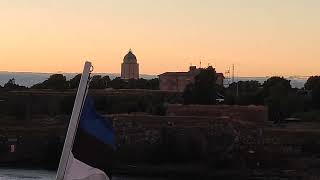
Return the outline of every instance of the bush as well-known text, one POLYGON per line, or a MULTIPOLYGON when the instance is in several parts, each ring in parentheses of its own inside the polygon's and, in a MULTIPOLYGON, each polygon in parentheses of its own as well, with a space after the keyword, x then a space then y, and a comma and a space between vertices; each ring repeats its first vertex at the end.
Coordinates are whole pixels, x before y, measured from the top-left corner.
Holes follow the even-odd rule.
POLYGON ((320 108, 320 83, 316 85, 312 90, 312 101, 316 108, 320 108))
POLYGON ((209 67, 205 69, 201 69, 201 70, 199 74, 195 76, 195 82, 186 86, 186 87, 183 94, 184 102, 186 104, 215 104, 217 95, 217 87, 216 82, 217 78, 215 69, 210 66, 209 67))
POLYGON ((307 81, 304 86, 306 86, 304 87, 308 90, 312 90, 317 87, 320 83, 320 76, 312 76, 310 77, 309 77, 307 81))
POLYGON ((94 75, 96 76, 93 76, 90 82, 90 88, 93 89, 103 89, 107 88, 107 78, 104 77, 103 79, 103 77, 99 75, 94 75))
POLYGON ((78 88, 81 78, 81 75, 83 74, 77 74, 76 76, 69 80, 69 88, 74 89, 78 88))
MULTIPOLYGON (((6 90, 23 90, 27 89, 27 87, 18 85, 15 83, 15 79, 13 78, 11 79, 5 84, 4 85, 3 89, 6 90)), ((0 91, 2 88, 3 87, 0 87, 0 91)))
POLYGON ((47 89, 60 90, 64 90, 68 88, 68 82, 66 81, 66 77, 61 74, 52 74, 48 79, 41 83, 39 83, 31 87, 31 88, 36 89, 47 89))

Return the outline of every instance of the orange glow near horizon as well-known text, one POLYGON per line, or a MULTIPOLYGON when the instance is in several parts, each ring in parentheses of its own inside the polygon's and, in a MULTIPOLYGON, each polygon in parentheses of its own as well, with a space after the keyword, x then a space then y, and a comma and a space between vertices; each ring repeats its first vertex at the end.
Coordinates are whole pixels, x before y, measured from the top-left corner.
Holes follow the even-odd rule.
POLYGON ((166 71, 186 71, 190 64, 199 66, 199 61, 204 66, 211 64, 220 72, 224 72, 234 63, 236 68, 236 76, 270 76, 313 75, 320 74, 320 0, 282 0, 263 0, 259 1, 247 0, 230 0, 226 1, 210 0, 164 0, 160 1, 138 0, 133 1, 117 0, 94 1, 78 0, 59 1, 49 0, 24 0, 19 1, 2 0, 0 4, 0 71, 47 72, 81 72, 84 60, 92 60, 96 72, 111 73, 120 73, 120 63, 130 47, 137 56, 141 74, 159 74, 166 71))

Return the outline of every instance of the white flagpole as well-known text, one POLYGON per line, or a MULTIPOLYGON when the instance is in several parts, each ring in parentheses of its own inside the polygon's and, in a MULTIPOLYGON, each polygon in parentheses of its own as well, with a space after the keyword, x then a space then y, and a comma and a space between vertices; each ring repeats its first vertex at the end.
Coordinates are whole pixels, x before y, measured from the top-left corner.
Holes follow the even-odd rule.
POLYGON ((78 123, 80 116, 81 111, 85 98, 87 89, 87 85, 89 81, 90 70, 92 66, 91 67, 91 62, 86 61, 84 67, 79 86, 78 88, 72 113, 70 120, 68 129, 63 149, 58 169, 56 177, 56 180, 63 180, 64 178, 68 162, 69 157, 72 149, 73 143, 77 128, 78 123))

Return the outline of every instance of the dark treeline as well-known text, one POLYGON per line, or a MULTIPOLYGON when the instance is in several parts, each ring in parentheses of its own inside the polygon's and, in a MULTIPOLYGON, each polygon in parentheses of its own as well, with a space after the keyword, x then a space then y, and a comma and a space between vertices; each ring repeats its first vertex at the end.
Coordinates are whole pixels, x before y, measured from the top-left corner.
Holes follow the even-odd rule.
POLYGON ((28 88, 24 86, 21 86, 15 83, 15 79, 13 78, 11 79, 6 83, 5 83, 3 87, 0 85, 0 91, 3 90, 24 90, 28 88))
MULTIPOLYGON (((0 102, 0 109, 2 109, 0 115, 12 116, 19 120, 30 119, 30 116, 39 114, 52 116, 70 114, 74 103, 74 96, 59 96, 52 98, 49 96, 44 96, 43 99, 35 97, 28 99, 28 96, 22 96, 11 94, 11 96, 4 97, 2 102, 0 102)), ((143 112, 160 115, 164 115, 165 110, 163 102, 167 101, 172 102, 170 99, 176 99, 175 97, 171 98, 171 97, 156 93, 154 94, 130 95, 123 93, 121 93, 115 96, 106 94, 105 95, 94 96, 96 108, 103 113, 120 113, 143 112)), ((33 90, 37 89, 42 90, 49 89, 47 90, 60 91, 75 90, 79 85, 81 74, 79 74, 69 80, 61 74, 53 74, 48 79, 29 88, 17 85, 13 78, 3 86, 5 87, 1 87, 0 91, 6 91, 33 90)), ((116 78, 112 80, 107 76, 94 75, 91 79, 90 84, 90 89, 104 89, 108 88, 117 89, 146 89, 155 90, 159 89, 159 83, 158 79, 152 79, 148 80, 144 79, 137 79, 123 80, 119 78, 116 78)))
MULTIPOLYGON (((242 81, 230 84, 230 86, 225 88, 216 84, 216 71, 211 67, 201 70, 200 74, 195 77, 194 83, 188 85, 182 94, 178 93, 172 94, 164 92, 155 92, 136 95, 132 94, 120 93, 116 95, 103 95, 99 94, 93 96, 96 108, 99 112, 111 114, 123 113, 140 112, 156 115, 166 115, 166 103, 203 104, 217 104, 219 99, 224 98, 224 103, 230 105, 263 105, 268 107, 270 120, 276 122, 280 122, 286 118, 299 118, 305 121, 320 121, 320 76, 314 76, 309 78, 305 84, 304 88, 291 88, 290 81, 282 77, 271 77, 262 84, 257 81, 242 81)), ((236 163, 242 164, 241 155, 238 151, 238 146, 234 145, 232 151, 228 150, 233 146, 233 137, 228 134, 224 134, 213 139, 209 140, 207 136, 200 130, 185 130, 182 136, 181 131, 168 128, 163 128, 160 133, 161 141, 157 142, 155 146, 141 146, 137 148, 127 145, 123 145, 117 155, 120 162, 143 162, 155 164, 168 163, 188 163, 193 162, 200 163, 204 162, 213 167, 226 167, 241 166, 236 163), (132 155, 134 153, 139 154, 140 150, 144 157, 132 155)), ((34 114, 47 115, 55 117, 58 115, 70 115, 74 101, 74 95, 64 96, 46 96, 45 94, 40 96, 19 96, 12 93, 10 97, 0 105, 1 110, 0 115, 9 116, 16 116, 16 120, 23 120, 34 114)), ((157 79, 147 80, 144 79, 123 81, 119 77, 112 80, 107 76, 93 76, 90 85, 91 89, 103 89, 107 88, 122 89, 159 89, 159 82, 157 79)), ((47 141, 44 145, 44 154, 43 161, 48 168, 56 168, 58 164, 63 142, 58 135, 53 133, 49 136, 47 141)), ((45 89, 62 90, 75 89, 78 87, 81 75, 78 75, 68 81, 63 75, 55 74, 45 81, 35 85, 30 89, 45 89)), ((0 89, 28 89, 15 84, 13 78, 0 89)), ((279 162, 271 165, 273 169, 279 162)))
MULTIPOLYGON (((134 79, 124 80, 118 77, 112 80, 108 76, 94 75, 91 79, 90 84, 90 88, 93 89, 104 89, 108 88, 119 89, 150 89, 155 90, 159 89, 159 84, 158 79, 154 79, 148 80, 142 78, 138 79, 134 79)), ((52 89, 57 90, 76 89, 78 86, 81 78, 81 74, 76 75, 76 76, 68 81, 67 82, 66 77, 61 74, 55 74, 50 76, 47 80, 41 83, 35 85, 30 88, 33 89, 52 89)))
POLYGON ((242 81, 230 84, 227 88, 220 87, 214 83, 216 80, 216 72, 211 66, 206 69, 203 69, 195 78, 195 82, 187 86, 184 92, 183 96, 185 104, 216 104, 220 94, 224 96, 224 103, 230 105, 264 105, 268 107, 269 113, 269 119, 275 122, 279 122, 287 118, 299 118, 305 120, 320 120, 320 76, 313 76, 309 78, 305 84, 305 87, 300 89, 291 87, 290 81, 282 77, 272 77, 268 79, 262 84, 257 81, 242 81))
MULTIPOLYGON (((112 80, 107 76, 95 75, 91 78, 90 85, 90 89, 104 89, 108 88, 119 89, 142 89, 159 90, 159 82, 157 78, 149 80, 141 78, 139 79, 134 79, 124 80, 118 77, 112 80)), ((78 86, 81 78, 81 74, 76 75, 76 76, 69 80, 67 80, 65 76, 61 74, 52 74, 48 79, 43 82, 34 85, 29 89, 46 89, 59 90, 61 91, 71 89, 76 89, 78 86)), ((0 86, 1 90, 24 90, 29 88, 22 86, 16 84, 14 79, 10 79, 3 87, 0 86)))
POLYGON ((185 105, 186 104, 215 104, 216 100, 217 94, 222 92, 222 87, 219 87, 216 83, 217 77, 215 69, 210 66, 208 68, 204 69, 201 70, 199 74, 196 77, 195 75, 195 79, 194 83, 191 83, 187 85, 185 89, 183 95, 185 105))
POLYGON ((269 114, 269 119, 273 121, 278 122, 286 118, 299 118, 305 120, 320 120, 320 76, 314 76, 309 78, 305 84, 305 87, 300 89, 296 88, 292 88, 289 81, 282 77, 272 77, 270 78, 262 84, 256 81, 249 81, 234 83, 227 88, 225 92, 225 104, 252 105, 264 105, 268 106, 269 114))
MULTIPOLYGON (((224 99, 224 104, 233 105, 264 105, 268 107, 269 111, 269 119, 273 121, 278 122, 286 118, 299 118, 305 120, 320 120, 320 76, 313 76, 308 79, 304 87, 300 89, 291 87, 290 81, 282 77, 271 77, 262 84, 257 81, 240 81, 229 85, 229 87, 221 87, 215 83, 217 78, 215 68, 209 67, 202 70, 195 78, 194 83, 188 85, 180 98, 175 98, 177 102, 171 100, 170 102, 164 100, 156 103, 162 106, 166 103, 202 104, 217 104, 219 99, 224 99)), ((111 80, 108 76, 94 75, 91 80, 90 85, 90 89, 103 89, 107 88, 120 89, 146 89, 155 90, 159 89, 159 79, 153 79, 149 80, 143 79, 137 79, 123 80, 119 77, 111 80)), ((53 74, 48 79, 41 83, 34 85, 29 89, 45 89, 60 90, 77 89, 81 77, 81 73, 69 80, 61 74, 53 74)), ((146 111, 145 104, 145 100, 140 103, 135 99, 129 101, 129 97, 123 96, 110 101, 103 101, 101 106, 97 103, 99 107, 106 107, 112 101, 114 106, 119 100, 119 109, 126 109, 127 112, 146 111), (130 102, 134 102, 131 107, 130 102)), ((10 79, 0 90, 24 90, 28 88, 16 84, 14 79, 10 79)), ((113 111, 118 112, 118 110, 113 111)))

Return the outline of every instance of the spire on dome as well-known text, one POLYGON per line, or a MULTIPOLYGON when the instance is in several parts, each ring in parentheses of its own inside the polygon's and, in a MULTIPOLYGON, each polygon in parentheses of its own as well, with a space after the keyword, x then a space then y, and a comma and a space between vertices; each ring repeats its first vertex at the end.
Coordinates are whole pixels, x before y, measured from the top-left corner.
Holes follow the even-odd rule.
POLYGON ((133 53, 131 48, 130 48, 128 53, 125 55, 124 60, 123 58, 124 63, 137 63, 137 59, 135 55, 133 53))

